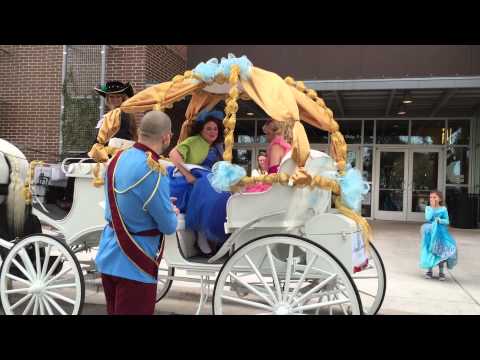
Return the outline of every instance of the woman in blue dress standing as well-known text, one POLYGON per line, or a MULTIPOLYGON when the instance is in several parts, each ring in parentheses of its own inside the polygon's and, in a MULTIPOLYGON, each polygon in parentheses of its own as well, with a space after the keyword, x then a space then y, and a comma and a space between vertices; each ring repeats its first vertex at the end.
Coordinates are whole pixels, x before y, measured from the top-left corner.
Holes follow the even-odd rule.
POLYGON ((448 231, 449 219, 447 207, 443 203, 443 195, 438 191, 434 191, 430 193, 430 206, 426 207, 425 212, 426 224, 422 225, 421 231, 422 235, 420 262, 420 267, 427 270, 425 276, 428 280, 433 278, 433 267, 439 265, 439 281, 445 281, 444 265, 446 264, 448 269, 452 269, 457 264, 457 246, 455 241, 448 231))

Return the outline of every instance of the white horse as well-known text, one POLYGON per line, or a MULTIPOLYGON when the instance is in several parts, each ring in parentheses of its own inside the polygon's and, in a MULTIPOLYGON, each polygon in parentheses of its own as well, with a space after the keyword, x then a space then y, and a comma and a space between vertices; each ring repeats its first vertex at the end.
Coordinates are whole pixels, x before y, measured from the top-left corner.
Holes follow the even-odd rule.
POLYGON ((10 234, 14 237, 19 236, 23 231, 26 214, 26 205, 23 192, 29 164, 25 156, 17 147, 0 138, 0 184, 8 184, 8 193, 5 195, 0 195, 0 205, 6 201, 6 208, 7 222, 10 234))

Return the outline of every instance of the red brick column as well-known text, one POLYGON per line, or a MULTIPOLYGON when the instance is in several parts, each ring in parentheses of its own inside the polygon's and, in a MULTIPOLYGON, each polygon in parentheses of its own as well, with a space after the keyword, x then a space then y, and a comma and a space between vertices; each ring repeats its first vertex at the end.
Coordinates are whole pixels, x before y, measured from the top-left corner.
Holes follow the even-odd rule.
POLYGON ((5 45, 0 47, 5 51, 0 51, 0 137, 17 145, 25 154, 29 160, 38 159, 53 161, 57 160, 55 154, 59 154, 59 144, 62 79, 63 46, 59 45, 46 46, 32 45, 5 45), (52 154, 48 155, 36 153, 33 149, 52 154))

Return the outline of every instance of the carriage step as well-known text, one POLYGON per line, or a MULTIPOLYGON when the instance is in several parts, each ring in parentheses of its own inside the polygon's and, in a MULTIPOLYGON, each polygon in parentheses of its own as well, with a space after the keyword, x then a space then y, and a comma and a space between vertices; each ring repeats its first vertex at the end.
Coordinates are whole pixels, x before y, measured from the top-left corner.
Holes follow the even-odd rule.
MULTIPOLYGON (((209 264, 208 262, 209 258, 208 257, 196 256, 192 256, 194 257, 189 257, 187 260, 190 262, 196 263, 209 264)), ((228 258, 229 257, 227 253, 226 255, 212 263, 213 264, 223 264, 228 258)))

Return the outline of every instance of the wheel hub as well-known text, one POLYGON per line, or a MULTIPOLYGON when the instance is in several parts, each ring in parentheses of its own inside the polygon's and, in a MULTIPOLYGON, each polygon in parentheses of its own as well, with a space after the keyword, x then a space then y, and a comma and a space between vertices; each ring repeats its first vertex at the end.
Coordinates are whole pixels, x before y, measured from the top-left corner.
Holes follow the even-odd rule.
POLYGON ((40 294, 44 292, 45 288, 45 286, 43 282, 39 281, 35 281, 30 288, 30 293, 35 294, 40 294))
POLYGON ((284 303, 280 303, 275 307, 273 312, 274 312, 275 315, 288 315, 291 313, 291 309, 290 305, 284 303))

